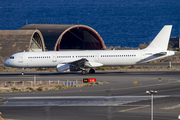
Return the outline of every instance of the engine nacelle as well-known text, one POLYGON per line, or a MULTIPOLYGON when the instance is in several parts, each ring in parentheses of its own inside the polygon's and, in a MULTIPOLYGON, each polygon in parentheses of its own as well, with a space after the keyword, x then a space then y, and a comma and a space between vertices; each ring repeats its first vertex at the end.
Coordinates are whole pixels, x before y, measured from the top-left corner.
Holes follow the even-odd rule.
POLYGON ((56 67, 57 72, 61 72, 70 71, 70 64, 58 64, 56 67))
POLYGON ((70 65, 70 71, 78 71, 82 69, 78 66, 74 65, 70 65))
POLYGON ((71 64, 58 64, 56 67, 57 72, 61 72, 72 71, 78 71, 82 69, 78 66, 71 64))

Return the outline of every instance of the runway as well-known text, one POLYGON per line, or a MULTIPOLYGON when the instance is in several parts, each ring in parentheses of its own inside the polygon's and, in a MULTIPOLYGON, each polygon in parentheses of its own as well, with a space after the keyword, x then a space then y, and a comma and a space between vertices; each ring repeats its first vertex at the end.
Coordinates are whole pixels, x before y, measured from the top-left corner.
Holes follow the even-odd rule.
POLYGON ((56 80, 92 78, 96 78, 98 82, 99 81, 106 81, 109 83, 91 87, 87 87, 73 88, 64 90, 46 91, 40 92, 2 93, 0 94, 1 98, 3 97, 7 98, 1 102, 8 101, 6 105, 1 106, 0 109, 3 118, 27 120, 33 119, 44 120, 55 120, 59 119, 72 120, 72 119, 79 120, 83 120, 85 119, 90 120, 94 119, 101 120, 113 120, 120 119, 133 120, 131 119, 139 120, 150 119, 150 111, 151 96, 144 93, 148 90, 154 90, 158 91, 158 94, 154 96, 154 119, 159 120, 177 120, 177 118, 180 113, 180 75, 180 71, 172 71, 150 72, 152 71, 145 72, 141 71, 137 72, 112 72, 98 72, 94 74, 81 75, 81 73, 66 73, 62 74, 56 73, 27 73, 23 76, 18 73, 0 73, 0 81, 26 80, 33 80, 33 76, 36 76, 38 80, 56 80), (137 80, 137 85, 132 83, 137 80), (159 78, 163 79, 160 81, 157 79, 159 78))

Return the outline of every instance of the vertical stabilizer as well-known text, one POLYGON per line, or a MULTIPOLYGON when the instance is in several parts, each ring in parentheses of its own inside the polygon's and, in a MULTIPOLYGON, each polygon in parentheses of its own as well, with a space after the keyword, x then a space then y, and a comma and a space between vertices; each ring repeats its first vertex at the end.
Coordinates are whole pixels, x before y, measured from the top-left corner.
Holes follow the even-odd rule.
POLYGON ((172 25, 165 25, 154 39, 147 48, 143 49, 146 50, 157 50, 166 51, 168 46, 169 41, 172 27, 172 25))

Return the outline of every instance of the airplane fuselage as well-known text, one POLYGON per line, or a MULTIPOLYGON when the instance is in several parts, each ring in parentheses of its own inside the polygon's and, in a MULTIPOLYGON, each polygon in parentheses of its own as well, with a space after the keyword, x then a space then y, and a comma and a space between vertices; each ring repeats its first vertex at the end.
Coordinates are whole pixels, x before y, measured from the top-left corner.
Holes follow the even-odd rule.
POLYGON ((40 67, 55 67, 60 63, 66 62, 66 63, 74 61, 85 58, 86 59, 89 61, 99 63, 103 65, 101 66, 118 66, 133 65, 150 61, 162 58, 166 56, 169 56, 174 54, 174 51, 168 51, 166 55, 160 56, 158 57, 153 54, 155 54, 159 52, 160 51, 154 51, 134 50, 89 50, 85 51, 59 51, 39 52, 23 52, 17 53, 13 55, 6 61, 4 61, 4 63, 6 66, 15 67, 27 68, 40 67))

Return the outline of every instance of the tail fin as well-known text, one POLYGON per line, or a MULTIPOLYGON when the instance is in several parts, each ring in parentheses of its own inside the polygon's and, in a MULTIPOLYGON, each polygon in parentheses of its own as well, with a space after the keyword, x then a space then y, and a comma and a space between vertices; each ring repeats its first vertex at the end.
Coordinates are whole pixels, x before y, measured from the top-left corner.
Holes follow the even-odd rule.
POLYGON ((154 39, 147 48, 143 49, 146 50, 159 50, 166 51, 168 46, 169 41, 172 27, 172 25, 165 25, 154 39))

